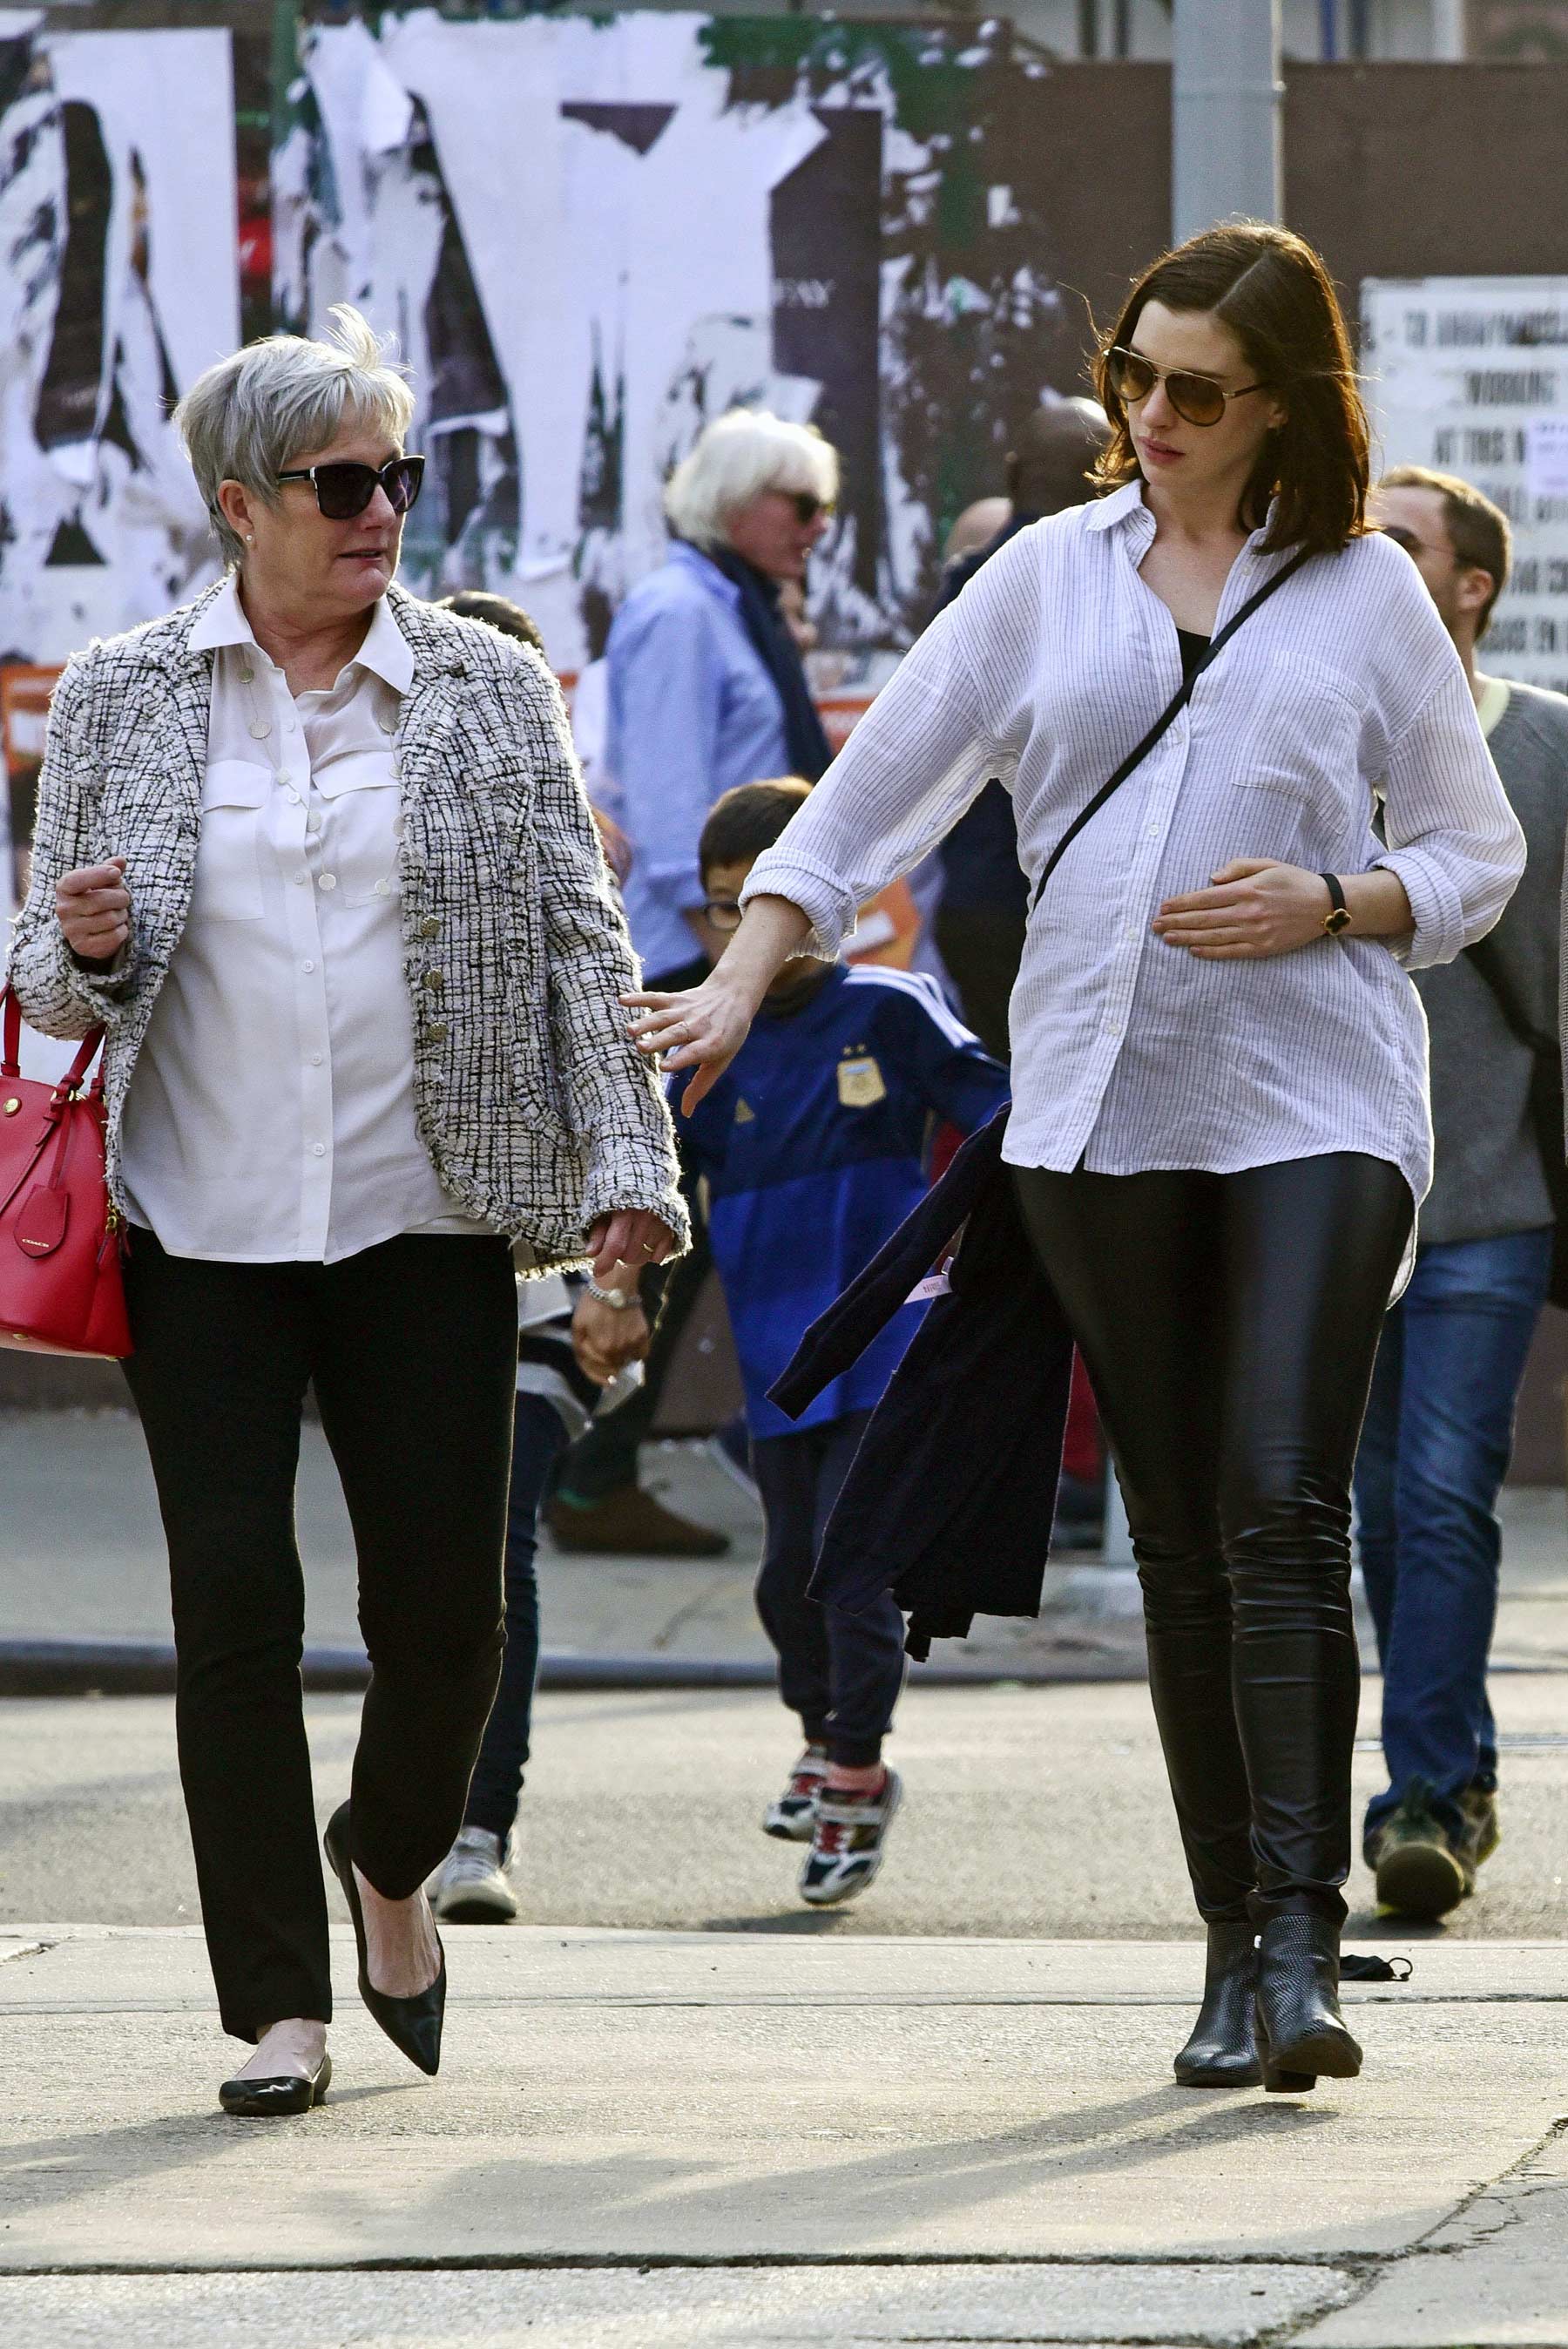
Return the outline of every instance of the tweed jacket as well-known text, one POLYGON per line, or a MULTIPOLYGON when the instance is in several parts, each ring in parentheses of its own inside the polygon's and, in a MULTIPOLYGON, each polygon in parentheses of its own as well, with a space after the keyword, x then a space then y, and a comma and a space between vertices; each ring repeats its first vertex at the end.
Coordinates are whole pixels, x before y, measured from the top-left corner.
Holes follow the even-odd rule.
MULTIPOLYGON (((432 608, 394 585, 389 605, 415 661, 394 741, 405 822, 400 854, 405 975, 414 1010, 416 1117, 422 1141, 451 1201, 515 1238, 540 1268, 582 1258, 585 1229, 606 1210, 649 1208, 687 1243, 670 1118, 653 1071, 629 1041, 619 992, 636 984, 635 967, 581 783, 560 688, 534 652, 488 626, 432 608)), ((119 1126, 139 1048, 191 907, 208 738, 213 656, 188 643, 216 588, 166 617, 91 647, 69 663, 55 693, 42 771, 31 889, 15 927, 8 972, 28 1021, 52 1037, 78 1038, 103 1022, 110 1194, 123 1211, 119 1126), (58 876, 119 854, 126 857, 133 935, 106 972, 84 970, 67 949, 54 911, 58 876)))

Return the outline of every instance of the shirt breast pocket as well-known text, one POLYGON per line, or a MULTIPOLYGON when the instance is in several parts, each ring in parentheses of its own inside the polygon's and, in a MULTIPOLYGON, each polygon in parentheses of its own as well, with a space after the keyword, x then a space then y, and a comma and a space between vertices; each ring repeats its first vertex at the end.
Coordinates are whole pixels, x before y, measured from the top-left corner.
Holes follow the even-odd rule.
POLYGON ((1318 809, 1344 802, 1357 778, 1361 710, 1350 687, 1328 667, 1307 659, 1282 656, 1262 668, 1252 682, 1254 703, 1250 723, 1243 727, 1235 779, 1239 788, 1274 793, 1318 809))
POLYGON ((211 761, 204 777, 191 913, 193 919, 220 923, 261 919, 263 910, 261 858, 262 812, 274 789, 271 771, 239 760, 211 761))
POLYGON ((325 804, 325 857, 335 877, 339 903, 346 906, 364 906, 399 897, 398 853, 401 826, 400 791, 385 752, 353 753, 334 761, 316 774, 315 787, 325 804))

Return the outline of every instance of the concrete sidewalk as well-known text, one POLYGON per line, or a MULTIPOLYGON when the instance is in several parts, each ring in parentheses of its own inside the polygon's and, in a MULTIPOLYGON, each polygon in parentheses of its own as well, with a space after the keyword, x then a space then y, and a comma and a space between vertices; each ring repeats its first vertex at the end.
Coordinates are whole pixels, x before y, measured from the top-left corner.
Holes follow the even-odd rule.
MULTIPOLYGON (((6 1508, 0 1596, 0 1683, 9 1693, 71 1689, 73 1679, 5 1671, 40 1643, 119 1644, 159 1655, 171 1641, 164 1546, 140 1429, 130 1413, 0 1413, 0 1485, 6 1508)), ((713 1561, 560 1555, 546 1532, 539 1556, 548 1687, 661 1678, 678 1684, 773 1679, 773 1659, 758 1622, 751 1591, 762 1547, 760 1511, 698 1444, 666 1442, 645 1450, 643 1476, 678 1512, 730 1536, 729 1555, 713 1561)), ((1133 1576, 1076 1556, 1050 1569, 1047 1608, 1038 1622, 984 1619, 970 1641, 943 1643, 934 1673, 1047 1680, 1142 1677, 1145 1661, 1133 1576)), ((307 1578, 307 1645, 328 1663, 315 1685, 352 1685, 358 1642, 352 1535, 331 1458, 318 1424, 304 1428, 299 1489, 299 1530, 307 1578)), ((169 1671, 136 1673, 134 1651, 120 1669, 106 1655, 88 1678, 95 1686, 145 1689, 170 1684, 169 1671)))
POLYGON ((85 2343, 198 2349, 217 2339, 315 2349, 353 2342, 549 2344, 587 2349, 766 2342, 779 2349, 882 2342, 1313 2344, 1313 2349, 1449 2349, 1568 2344, 1568 2067, 1561 2050, 1568 1949, 1537 1942, 1422 1949, 1412 1982, 1346 1992, 1369 2059, 1364 2078, 1296 2098, 1177 2090, 1168 2066, 1189 2022, 1202 1963, 1198 1945, 857 1940, 847 1943, 557 1929, 466 1931, 454 1953, 446 2067, 435 2084, 404 2067, 350 1995, 334 2030, 338 2080, 324 2111, 287 2124, 232 2122, 210 2105, 228 2050, 212 2023, 204 1955, 196 1933, 40 1926, 0 1941, 0 2337, 39 2349, 85 2343))
MULTIPOLYGON (((170 1685, 170 1616, 162 1537, 145 1448, 129 1412, 0 1413, 0 1490, 5 1496, 4 1573, 0 1580, 0 1688, 8 1693, 67 1692, 78 1685, 141 1690, 170 1685), (149 1675, 103 1659, 95 1671, 56 1677, 15 1667, 43 1644, 68 1655, 79 1644, 119 1643, 165 1661, 149 1675)), ((758 1510, 697 1444, 665 1442, 645 1453, 644 1477, 683 1514, 730 1536, 730 1554, 715 1561, 561 1556, 545 1533, 539 1557, 548 1687, 665 1680, 678 1686, 772 1681, 773 1663, 751 1599, 762 1535, 758 1510)), ((979 1618, 970 1640, 940 1642, 924 1678, 968 1677, 1036 1682, 1142 1679, 1145 1670, 1139 1594, 1130 1568, 1103 1567, 1092 1554, 1065 1553, 1048 1567, 1039 1619, 979 1618)), ((1568 1670, 1568 1502, 1557 1488, 1513 1488, 1503 1494, 1504 1587, 1494 1661, 1502 1670, 1568 1670)), ((353 1686, 360 1666, 352 1538, 335 1471, 318 1425, 305 1427, 299 1489, 299 1529, 307 1578, 307 1643, 325 1663, 315 1686, 353 1686)), ((1363 1650, 1375 1664, 1365 1619, 1363 1650)))

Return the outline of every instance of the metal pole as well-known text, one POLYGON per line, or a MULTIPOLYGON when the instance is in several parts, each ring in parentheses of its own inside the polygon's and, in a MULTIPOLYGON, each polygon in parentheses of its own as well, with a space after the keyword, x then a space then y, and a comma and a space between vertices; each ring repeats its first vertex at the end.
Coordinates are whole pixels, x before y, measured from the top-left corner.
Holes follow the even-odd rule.
POLYGON ((1175 0, 1172 145, 1173 233, 1178 243, 1225 218, 1241 216, 1278 222, 1283 207, 1281 153, 1281 0, 1175 0))
POLYGON ((1433 46, 1435 58, 1444 61, 1463 61, 1466 56, 1466 16, 1465 0, 1433 0, 1433 46))

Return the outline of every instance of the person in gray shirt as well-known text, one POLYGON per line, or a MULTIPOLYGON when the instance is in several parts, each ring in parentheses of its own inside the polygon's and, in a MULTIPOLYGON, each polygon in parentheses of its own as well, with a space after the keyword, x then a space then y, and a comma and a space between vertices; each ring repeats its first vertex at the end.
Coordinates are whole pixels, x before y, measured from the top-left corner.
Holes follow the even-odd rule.
POLYGON ((1415 1273, 1382 1338, 1355 1478, 1360 1552, 1384 1675, 1382 1739, 1390 1784, 1368 1806, 1364 1847, 1382 1906, 1416 1916, 1440 1916, 1474 1889, 1477 1868, 1498 1844, 1497 1748, 1485 1678, 1497 1604, 1501 1538, 1494 1506, 1511 1454, 1517 1392, 1550 1279, 1556 1226, 1532 1099, 1538 1061, 1528 1034, 1556 1035, 1564 832, 1568 824, 1568 697, 1483 675, 1474 655, 1510 568, 1510 530, 1503 513, 1468 482, 1408 465, 1387 473, 1374 495, 1371 515, 1415 560, 1464 662, 1490 750, 1528 842, 1528 869, 1499 924, 1480 949, 1416 976, 1429 1023, 1436 1174, 1421 1216, 1415 1273))

